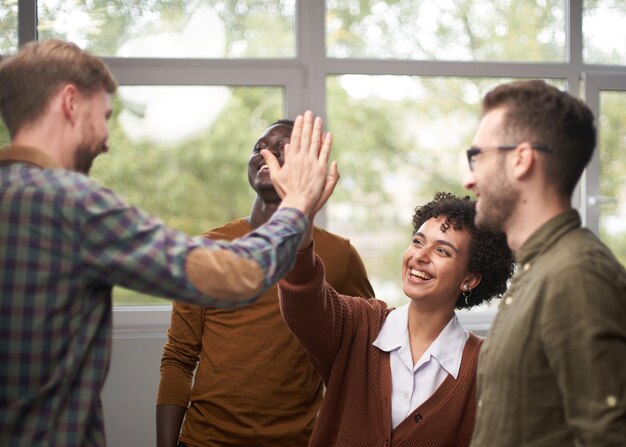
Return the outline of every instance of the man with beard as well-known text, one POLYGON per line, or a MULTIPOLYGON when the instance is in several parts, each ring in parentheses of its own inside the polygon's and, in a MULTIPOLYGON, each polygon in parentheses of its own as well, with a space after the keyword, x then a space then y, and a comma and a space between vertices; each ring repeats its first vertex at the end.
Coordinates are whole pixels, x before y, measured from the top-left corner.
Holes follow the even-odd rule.
POLYGON ((626 271, 609 250, 590 230, 582 228, 579 213, 570 206, 573 191, 595 148, 596 134, 592 112, 583 102, 541 81, 531 80, 504 84, 487 93, 483 101, 483 116, 467 155, 470 168, 464 187, 475 191, 477 198, 476 225, 483 229, 505 232, 509 246, 514 251, 519 268, 501 304, 481 351, 478 369, 478 411, 472 446, 626 446, 626 271))
POLYGON ((100 395, 110 360, 111 330, 111 289, 116 284, 147 293, 213 307, 234 308, 253 302, 291 267, 299 244, 309 224, 308 218, 323 206, 339 177, 334 163, 327 170, 331 136, 323 137, 321 119, 314 120, 310 111, 296 119, 288 153, 283 168, 269 151, 261 152, 283 200, 268 222, 240 240, 226 242, 190 237, 170 229, 160 221, 125 203, 120 197, 86 177, 94 157, 108 150, 108 119, 111 115, 110 95, 116 91, 116 83, 104 62, 69 43, 52 40, 30 43, 0 63, 0 113, 11 135, 11 145, 0 150, 0 446, 101 446, 105 444, 100 395))
MULTIPOLYGON (((161 378, 157 403, 157 446, 162 447, 176 447, 184 417, 179 446, 230 445, 264 447, 306 447, 321 404, 323 389, 321 377, 317 374, 303 349, 284 323, 280 313, 277 287, 273 287, 260 299, 253 304, 235 312, 222 309, 212 309, 175 302, 172 309, 171 324, 161 363, 161 378)), ((204 234, 211 239, 233 239, 249 232, 266 222, 280 206, 281 201, 272 184, 261 150, 270 150, 281 164, 284 159, 284 149, 290 138, 294 123, 289 120, 280 120, 269 126, 254 144, 248 163, 248 180, 256 196, 249 216, 235 220, 204 234)), ((343 294, 370 297, 374 295, 360 257, 348 240, 314 227, 315 250, 325 261, 326 273, 333 288, 343 294)))

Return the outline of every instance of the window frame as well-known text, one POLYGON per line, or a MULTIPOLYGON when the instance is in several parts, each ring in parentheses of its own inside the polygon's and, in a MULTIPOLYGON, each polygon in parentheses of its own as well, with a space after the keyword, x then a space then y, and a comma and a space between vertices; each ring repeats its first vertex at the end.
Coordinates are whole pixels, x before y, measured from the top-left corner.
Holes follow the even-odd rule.
MULTIPOLYGON (((216 85, 243 86, 281 86, 284 92, 284 109, 287 116, 293 116, 309 108, 322 117, 326 115, 326 77, 333 75, 356 74, 375 75, 379 74, 421 76, 466 77, 551 78, 565 80, 569 93, 580 97, 583 80, 587 89, 591 88, 599 75, 626 77, 626 66, 585 64, 583 60, 583 42, 582 23, 584 2, 579 0, 565 0, 566 21, 566 53, 564 62, 552 63, 525 63, 454 61, 388 60, 326 58, 325 1, 296 0, 296 57, 275 59, 170 59, 104 57, 104 61, 108 64, 120 85, 216 85)), ((163 329, 168 327, 171 305, 158 306, 113 307, 114 336, 133 336, 158 333, 162 337, 163 329)), ((29 41, 37 39, 37 0, 18 0, 18 40, 20 46, 29 41)), ((576 188, 572 202, 574 207, 586 213, 585 204, 598 188, 597 160, 590 164, 582 185, 576 188)), ((468 329, 483 333, 487 330, 495 312, 475 312, 461 317, 468 329)), ((587 224, 597 231, 593 226, 593 217, 585 217, 587 224)), ((322 215, 319 224, 324 225, 324 219, 322 215)), ((585 97, 590 98, 588 90, 585 97)))

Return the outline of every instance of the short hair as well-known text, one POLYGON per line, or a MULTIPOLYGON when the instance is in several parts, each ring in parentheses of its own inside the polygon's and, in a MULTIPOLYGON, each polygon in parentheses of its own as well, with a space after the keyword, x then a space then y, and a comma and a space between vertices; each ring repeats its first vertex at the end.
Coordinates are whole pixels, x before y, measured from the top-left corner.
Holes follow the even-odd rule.
POLYGON ((281 125, 293 128, 295 124, 296 123, 292 120, 283 118, 276 121, 269 125, 268 128, 278 125, 281 125))
POLYGON ((541 80, 523 80, 500 85, 486 94, 483 100, 483 114, 500 107, 506 108, 503 131, 505 137, 515 139, 502 144, 514 144, 526 141, 547 146, 552 152, 544 155, 545 177, 560 194, 571 196, 586 166, 592 157, 596 142, 596 132, 593 113, 581 100, 548 84, 541 80))
POLYGON ((446 192, 437 192, 432 201, 416 208, 413 217, 413 234, 417 232, 424 222, 432 218, 445 217, 445 221, 442 225, 442 230, 445 231, 450 228, 459 231, 465 229, 470 233, 468 271, 481 274, 482 278, 479 284, 472 291, 466 302, 462 292, 460 292, 456 302, 456 309, 470 308, 494 298, 500 298, 507 288, 507 283, 513 273, 515 264, 513 254, 508 246, 504 233, 493 233, 477 229, 474 222, 476 211, 476 202, 471 200, 469 196, 461 198, 446 192))
POLYGON ((112 74, 102 60, 82 50, 73 43, 52 39, 39 42, 37 41, 30 42, 21 47, 17 53, 0 61, 0 114, 12 138, 23 126, 36 120, 45 112, 53 95, 64 85, 73 84, 83 93, 88 94, 95 93, 104 88, 110 95, 116 91, 117 84, 112 74))

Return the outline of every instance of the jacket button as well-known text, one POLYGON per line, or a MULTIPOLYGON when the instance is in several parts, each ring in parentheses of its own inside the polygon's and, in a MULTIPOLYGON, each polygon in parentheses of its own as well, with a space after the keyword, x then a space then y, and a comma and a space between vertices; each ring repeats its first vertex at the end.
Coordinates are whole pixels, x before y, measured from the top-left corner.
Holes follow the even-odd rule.
POLYGON ((419 423, 420 422, 421 422, 423 418, 421 414, 415 414, 414 417, 415 422, 419 423))

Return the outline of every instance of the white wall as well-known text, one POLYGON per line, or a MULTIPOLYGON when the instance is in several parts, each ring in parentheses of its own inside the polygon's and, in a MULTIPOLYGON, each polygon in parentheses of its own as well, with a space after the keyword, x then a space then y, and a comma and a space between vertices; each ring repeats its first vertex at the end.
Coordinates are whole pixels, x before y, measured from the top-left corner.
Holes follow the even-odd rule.
MULTIPOLYGON (((166 331, 169 326, 170 309, 165 307, 154 308, 116 309, 114 313, 114 329, 111 364, 108 376, 102 393, 107 441, 108 447, 154 447, 156 443, 155 406, 160 373, 160 362, 163 345, 166 341, 166 331)), ((474 314, 459 312, 459 317, 465 328, 473 331, 479 335, 484 336, 487 330, 493 313, 480 313, 474 314)))
POLYGON ((138 313, 114 311, 114 332, 112 344, 112 355, 110 368, 102 395, 107 443, 107 447, 154 447, 156 442, 155 405, 160 373, 160 364, 162 349, 166 339, 166 331, 169 325, 169 309, 162 308, 151 311, 144 310, 138 313), (139 313, 144 314, 138 320, 139 313))

